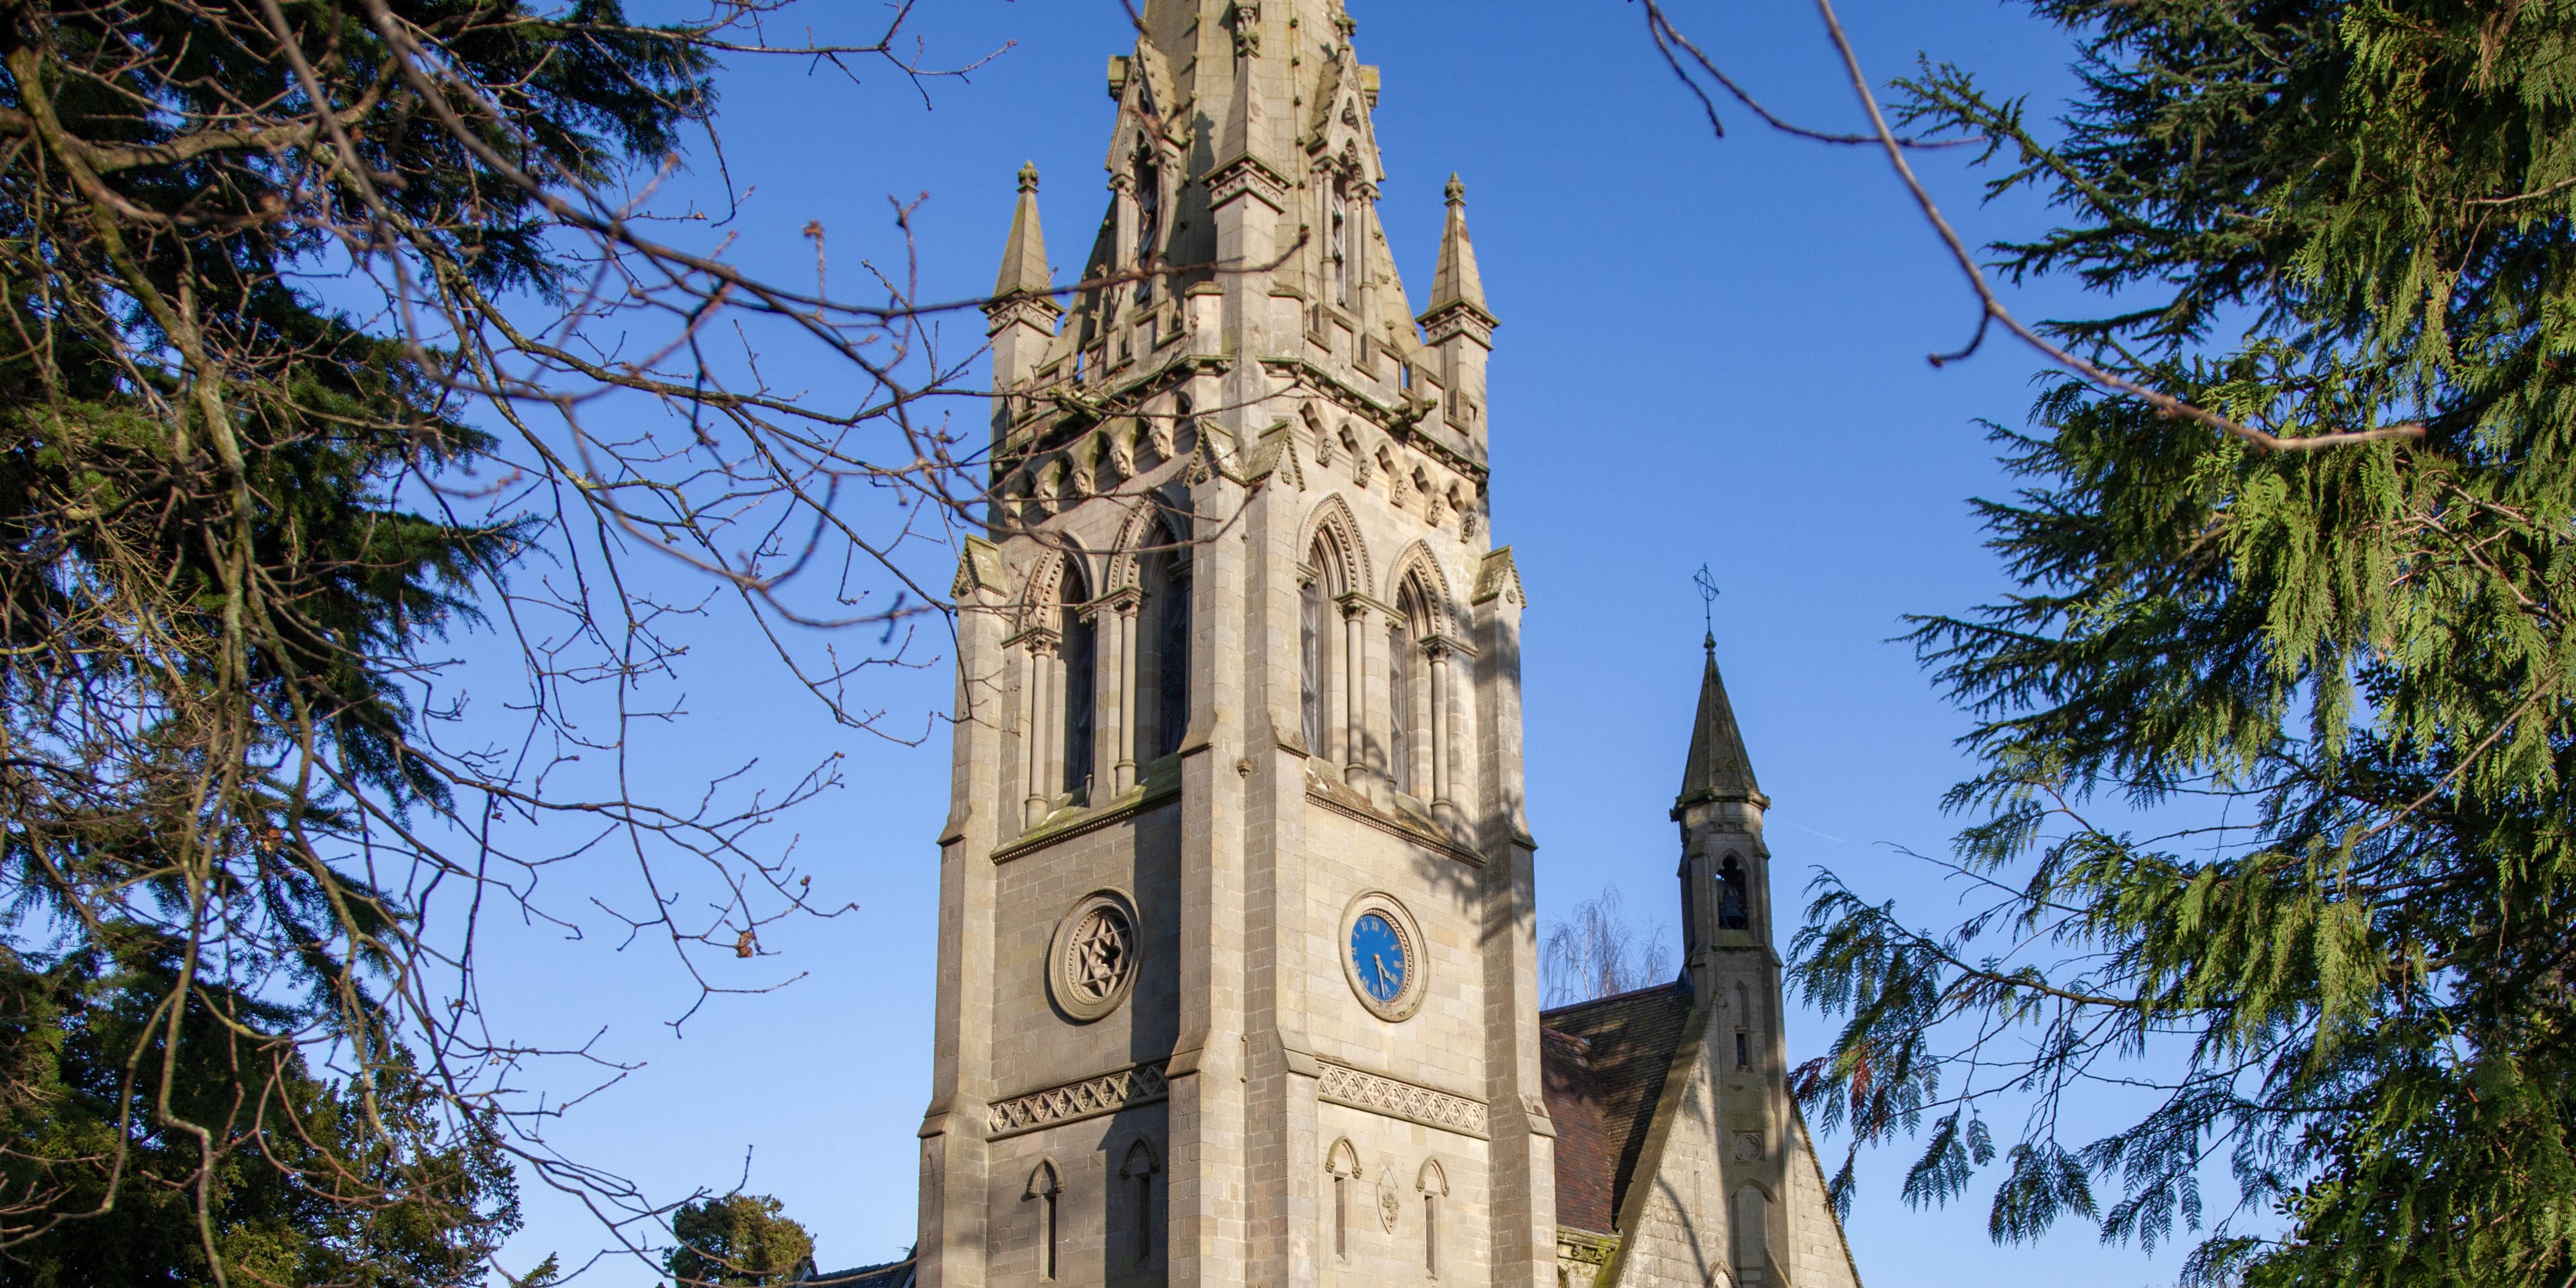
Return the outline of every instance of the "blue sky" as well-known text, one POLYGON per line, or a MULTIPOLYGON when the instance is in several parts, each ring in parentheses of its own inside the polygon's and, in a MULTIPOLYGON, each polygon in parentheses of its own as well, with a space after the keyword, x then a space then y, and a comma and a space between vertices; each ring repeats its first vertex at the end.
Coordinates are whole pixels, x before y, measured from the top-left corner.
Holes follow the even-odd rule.
MULTIPOLYGON (((2020 423, 2036 362, 2004 346, 1937 372, 1924 355, 1959 345, 1975 320, 1973 300, 1878 154, 1782 138, 1733 108, 1720 141, 1650 49, 1637 6, 1617 0, 1353 0, 1362 59, 1382 66, 1383 219, 1415 299, 1428 287, 1447 175, 1458 172, 1499 333, 1491 391, 1494 536, 1513 545, 1530 594, 1525 659, 1530 803, 1545 916, 1616 883, 1632 913, 1672 926, 1675 838, 1668 820, 1698 671, 1702 608, 1689 577, 1705 563, 1718 582, 1717 647, 1771 813, 1780 922, 1794 925, 1807 872, 1820 865, 1932 922, 1951 912, 1954 893, 1898 849, 1941 853, 1952 828, 1937 800, 1965 770, 1952 742, 1964 728, 1894 638, 1906 613, 1966 610, 2001 588, 1966 499, 2003 490, 1978 418, 2020 423)), ((602 933, 506 927, 487 946, 487 1011, 501 1028, 634 1066, 550 1129, 565 1152, 675 1196, 699 1185, 779 1195, 835 1266, 899 1256, 912 1237, 915 1141, 930 1065, 935 837, 946 809, 946 745, 896 746, 841 731, 729 621, 703 623, 673 696, 688 715, 642 736, 637 755, 679 785, 753 758, 779 773, 841 752, 848 785, 798 813, 792 825, 820 901, 858 904, 840 918, 777 927, 735 984, 786 988, 716 1001, 674 1030, 695 994, 665 956, 602 933)), ((1022 160, 1035 161, 1058 268, 1086 247, 1103 202, 1104 61, 1133 43, 1115 0, 946 0, 918 11, 907 29, 936 64, 1000 53, 968 80, 915 88, 864 66, 860 84, 798 62, 737 62, 722 77, 726 169, 746 199, 735 256, 764 272, 810 272, 807 221, 828 227, 835 263, 902 260, 887 201, 912 201, 924 297, 971 297, 990 284, 1022 160)), ((2100 1246, 2080 1227, 2022 1249, 1989 1245, 1982 1217, 1992 1178, 1948 1211, 1908 1211, 1894 1193, 1903 1158, 1870 1162, 1849 1235, 1872 1288, 2080 1278, 2110 1287, 2171 1281, 2176 1258, 2100 1246)), ((2001 90, 2047 96, 2064 88, 2064 39, 2015 8, 1974 0, 1848 0, 1843 17, 1880 80, 1909 71, 1918 49, 1983 70, 2001 90)), ((1811 6, 1796 0, 1675 6, 1702 45, 1787 116, 1848 130, 1860 119, 1811 6)), ((516 1270, 554 1249, 576 1262, 601 1240, 587 1215, 531 1183, 531 1225, 507 1257, 516 1270)), ((1947 154, 1926 170, 1971 239, 2028 231, 2045 213, 2020 204, 1979 210, 1974 180, 1947 154)), ((873 701, 915 724, 947 700, 945 666, 882 676, 873 701)), ((879 8, 814 2, 773 26, 773 38, 856 36, 879 8)), ((620 879, 607 856, 567 870, 548 893, 567 909, 620 879)), ((1825 1022, 1805 1015, 1789 1034, 1794 1059, 1818 1050, 1825 1022)), ((649 1283, 629 1262, 602 1266, 583 1283, 649 1283)), ((833 388, 837 373, 771 371, 778 384, 833 388)), ((711 194, 717 169, 701 150, 683 187, 711 194)), ((563 1067, 558 1097, 598 1081, 563 1067)))

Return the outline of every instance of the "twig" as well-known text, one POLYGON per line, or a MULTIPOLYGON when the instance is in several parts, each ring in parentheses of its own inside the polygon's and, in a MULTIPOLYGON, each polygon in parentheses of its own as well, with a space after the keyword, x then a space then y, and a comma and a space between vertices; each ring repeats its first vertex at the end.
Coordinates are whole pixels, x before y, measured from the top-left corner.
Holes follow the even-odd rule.
POLYGON ((2275 435, 2110 372, 2048 341, 2013 315, 1994 292, 1981 267, 1908 164, 1901 143, 1891 130, 1830 0, 1817 0, 1819 11, 1856 94, 1870 117, 1874 134, 1902 182, 1943 241, 1980 303, 1978 326, 1967 345, 1955 353, 1930 355, 1929 360, 1936 367, 1969 357, 1980 346, 1989 325, 1996 323, 2056 364, 2105 389, 2140 398, 2164 415, 2191 419, 2246 442, 2260 451, 2298 451, 2392 439, 2421 440, 2426 430, 2421 423, 2292 437, 2275 435))

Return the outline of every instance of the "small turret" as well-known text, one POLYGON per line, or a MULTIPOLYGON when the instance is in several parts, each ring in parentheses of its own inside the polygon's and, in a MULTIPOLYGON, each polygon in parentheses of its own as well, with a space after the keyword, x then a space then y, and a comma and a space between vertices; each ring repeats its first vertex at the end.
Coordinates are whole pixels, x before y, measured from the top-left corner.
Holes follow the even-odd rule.
POLYGON ((1434 375, 1444 389, 1442 423, 1454 438, 1452 444, 1477 460, 1484 459, 1486 366, 1497 321, 1486 305, 1480 275, 1465 219, 1463 185, 1453 172, 1445 188, 1447 213, 1429 306, 1419 317, 1432 355, 1434 375))
MULTIPOLYGON (((1277 276, 1278 243, 1294 236, 1293 223, 1284 217, 1292 207, 1292 167, 1280 159, 1258 35, 1261 18, 1257 5, 1238 5, 1233 12, 1237 38, 1230 96, 1218 138, 1216 161, 1204 178, 1213 224, 1221 301, 1221 349, 1246 355, 1277 353, 1286 341, 1278 335, 1269 297, 1277 276)), ((1261 363, 1248 361, 1233 364, 1215 401, 1230 409, 1205 421, 1233 434, 1231 450, 1241 450, 1271 413, 1263 409, 1274 388, 1261 363)))
MULTIPOLYGON (((1052 297, 1052 273, 1047 258, 1037 199, 1039 176, 1033 163, 1024 163, 1018 174, 1019 195, 991 301, 986 304, 995 389, 1002 391, 1025 382, 1041 361, 1063 310, 1052 297)), ((996 433, 1008 424, 1007 399, 997 394, 996 433)))
POLYGON ((1763 840, 1763 815, 1770 801, 1758 787, 1715 657, 1713 635, 1704 640, 1704 667, 1682 783, 1670 816, 1680 825, 1683 855, 1679 875, 1683 889, 1685 965, 1699 987, 1710 987, 1723 972, 1717 960, 1726 950, 1756 950, 1767 963, 1770 949, 1768 852, 1763 840))

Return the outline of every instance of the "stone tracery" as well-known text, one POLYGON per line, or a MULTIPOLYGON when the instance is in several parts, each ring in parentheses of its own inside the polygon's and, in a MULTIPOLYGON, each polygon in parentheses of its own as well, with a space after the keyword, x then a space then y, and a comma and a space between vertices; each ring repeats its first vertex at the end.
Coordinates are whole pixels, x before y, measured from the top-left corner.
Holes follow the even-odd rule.
POLYGON ((1070 941, 1067 975, 1071 993, 1080 1001, 1094 1004, 1108 999, 1123 982, 1130 967, 1134 948, 1134 930, 1120 910, 1110 906, 1101 906, 1086 913, 1070 941))

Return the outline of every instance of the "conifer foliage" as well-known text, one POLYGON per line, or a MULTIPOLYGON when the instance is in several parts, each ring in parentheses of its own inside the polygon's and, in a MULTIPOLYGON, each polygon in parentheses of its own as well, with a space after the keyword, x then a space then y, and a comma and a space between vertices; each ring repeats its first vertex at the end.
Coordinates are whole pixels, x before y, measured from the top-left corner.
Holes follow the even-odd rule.
POLYGON ((397 1053, 365 1089, 317 1072, 294 1044, 277 1039, 294 1021, 293 1011, 210 981, 182 991, 173 976, 185 954, 171 946, 120 941, 109 951, 69 956, 40 972, 14 956, 0 960, 0 1113, 10 1246, 0 1258, 0 1286, 22 1288, 136 1284, 453 1285, 480 1281, 484 1262, 519 1224, 516 1182, 488 1129, 451 1130, 433 1088, 397 1053), (174 1022, 161 1010, 165 999, 185 996, 189 1009, 174 1022), (152 1111, 169 1091, 167 1117, 152 1111))
POLYGON ((800 1223, 784 1215, 784 1205, 774 1197, 735 1193, 692 1200, 673 1213, 671 1222, 675 1244, 664 1253, 663 1267, 680 1288, 771 1288, 812 1272, 813 1239, 800 1223))
POLYGON ((2033 188, 2056 204, 2063 226, 1992 250, 2006 279, 2069 276, 2112 301, 2100 316, 2056 324, 2059 339, 2118 376, 2284 437, 2420 422, 2423 437, 2274 452, 2093 382, 2068 378, 2041 397, 2029 429, 1995 434, 2024 488, 1981 507, 2016 593, 1975 613, 1920 620, 1913 640, 1952 695, 1981 719, 1970 740, 1983 769, 1949 799, 1969 816, 1957 865, 1988 898, 1961 926, 1925 930, 1826 876, 1794 949, 1803 995, 1848 1019, 1830 1054, 1799 1071, 1809 1113, 1867 1144, 1916 1133, 1925 1146, 1903 1190, 1916 1203, 1955 1199, 2002 1154, 1990 1232, 2019 1241, 2075 1216, 2150 1246, 2196 1234, 2187 1274, 2214 1283, 2558 1285, 2576 1265, 2576 847, 2576 281, 2576 6, 2551 0, 2039 0, 2081 48, 2079 91, 2060 119, 2042 123, 1947 65, 1898 84, 1900 125, 1988 141, 1994 192, 2033 188), (2150 1111, 2103 1135, 2067 1126, 2115 1078, 2154 1088, 2150 1111), (2224 1162, 2242 1201, 2201 1193, 2202 1167, 2224 1162))

